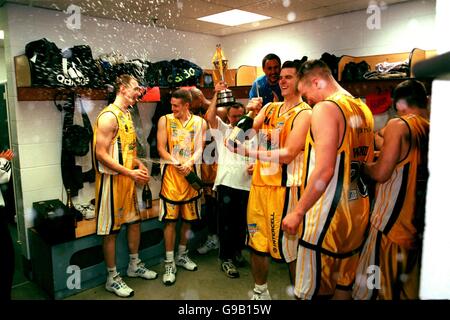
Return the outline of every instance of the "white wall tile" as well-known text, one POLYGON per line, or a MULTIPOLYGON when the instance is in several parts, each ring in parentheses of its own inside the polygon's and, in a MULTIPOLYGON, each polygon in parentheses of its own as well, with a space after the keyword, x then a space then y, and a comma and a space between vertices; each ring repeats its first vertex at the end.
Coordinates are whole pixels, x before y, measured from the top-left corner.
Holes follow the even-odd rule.
POLYGON ((13 120, 26 121, 31 119, 29 118, 46 120, 53 120, 62 121, 62 114, 55 106, 53 101, 16 101, 16 118, 13 120))
POLYGON ((25 120, 16 121, 17 129, 17 140, 19 144, 39 144, 53 142, 60 142, 62 134, 62 120, 58 119, 42 119, 38 117, 25 120))
POLYGON ((78 44, 87 44, 91 46, 94 57, 101 53, 109 52, 116 50, 131 58, 145 58, 151 61, 182 58, 192 61, 203 67, 210 67, 211 56, 198 53, 203 52, 205 48, 210 48, 212 57, 219 38, 214 36, 157 28, 105 19, 82 16, 81 29, 74 32, 66 27, 64 20, 66 17, 64 13, 57 11, 7 4, 11 39, 11 51, 13 56, 23 53, 26 43, 45 37, 54 42, 61 48, 68 47, 78 44))
POLYGON ((24 144, 20 145, 20 164, 22 169, 52 165, 59 165, 61 157, 61 141, 56 143, 29 144, 24 144))
POLYGON ((22 187, 23 192, 31 191, 48 188, 57 187, 62 185, 61 169, 60 165, 51 165, 53 166, 33 167, 34 168, 21 169, 21 173, 22 187))

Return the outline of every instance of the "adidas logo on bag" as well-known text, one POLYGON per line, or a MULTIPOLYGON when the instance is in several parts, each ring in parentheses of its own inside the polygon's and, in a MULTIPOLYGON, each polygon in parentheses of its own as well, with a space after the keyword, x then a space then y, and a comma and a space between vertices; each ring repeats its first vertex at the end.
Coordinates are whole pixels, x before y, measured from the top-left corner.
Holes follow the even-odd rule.
POLYGON ((89 82, 89 78, 84 76, 81 71, 78 70, 75 63, 71 61, 71 65, 68 69, 68 62, 66 58, 62 59, 63 70, 63 74, 58 74, 57 77, 57 81, 67 86, 87 86, 89 82))

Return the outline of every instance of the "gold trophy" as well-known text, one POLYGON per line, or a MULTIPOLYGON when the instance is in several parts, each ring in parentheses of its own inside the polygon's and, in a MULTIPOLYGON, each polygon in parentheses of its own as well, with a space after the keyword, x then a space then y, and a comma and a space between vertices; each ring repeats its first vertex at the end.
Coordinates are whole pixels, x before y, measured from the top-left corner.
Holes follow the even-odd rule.
MULTIPOLYGON (((213 64, 215 68, 219 71, 220 76, 220 80, 224 81, 224 73, 227 67, 227 63, 228 61, 225 57, 222 51, 220 43, 216 47, 216 51, 213 57, 213 64)), ((226 106, 231 105, 235 103, 235 99, 232 94, 232 91, 228 89, 224 89, 219 92, 217 98, 217 106, 226 106)))

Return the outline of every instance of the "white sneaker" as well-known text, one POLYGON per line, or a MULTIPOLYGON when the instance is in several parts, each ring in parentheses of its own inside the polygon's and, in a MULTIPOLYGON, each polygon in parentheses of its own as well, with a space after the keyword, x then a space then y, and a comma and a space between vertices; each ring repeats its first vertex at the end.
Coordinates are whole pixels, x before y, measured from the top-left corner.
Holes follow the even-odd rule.
POLYGON ((176 273, 177 271, 175 263, 173 261, 169 262, 170 261, 165 261, 165 272, 163 276, 163 283, 166 285, 171 285, 175 283, 176 279, 176 273))
POLYGON ((190 271, 196 271, 197 269, 197 265, 188 257, 187 252, 182 255, 178 255, 176 258, 176 265, 181 266, 186 269, 190 271))
POLYGON ((88 204, 90 205, 85 205, 84 217, 86 220, 90 220, 95 218, 95 206, 92 204, 88 204))
POLYGON ((105 288, 107 291, 115 293, 117 296, 122 297, 132 297, 134 294, 134 290, 129 287, 128 286, 122 279, 118 273, 116 276, 112 277, 108 277, 107 281, 105 285, 105 288))
POLYGON ((227 276, 231 278, 238 278, 240 275, 238 271, 233 263, 231 259, 229 259, 222 262, 221 267, 222 270, 226 275, 227 276))
POLYGON ((205 254, 210 251, 212 250, 219 249, 219 241, 217 235, 212 235, 214 236, 208 236, 208 238, 204 244, 200 247, 197 250, 199 254, 205 254))
POLYGON ((127 273, 128 277, 139 277, 148 280, 152 280, 157 278, 158 274, 155 272, 146 268, 144 263, 140 261, 139 261, 136 268, 135 268, 130 264, 129 263, 127 273))
POLYGON ((95 206, 92 204, 84 204, 86 205, 79 204, 75 204, 74 206, 76 210, 80 212, 83 216, 84 219, 89 220, 94 219, 95 217, 95 206))
POLYGON ((268 290, 266 290, 263 292, 261 292, 255 289, 253 289, 253 295, 251 299, 252 300, 272 300, 270 294, 268 290))

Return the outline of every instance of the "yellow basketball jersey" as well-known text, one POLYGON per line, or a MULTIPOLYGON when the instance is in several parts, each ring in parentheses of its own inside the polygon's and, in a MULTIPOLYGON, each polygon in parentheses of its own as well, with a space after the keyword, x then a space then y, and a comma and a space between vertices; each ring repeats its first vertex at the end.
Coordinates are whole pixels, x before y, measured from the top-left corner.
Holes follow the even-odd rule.
MULTIPOLYGON (((135 183, 131 178, 114 172, 106 168, 95 158, 94 165, 96 172, 96 193, 97 231, 100 234, 108 234, 112 231, 118 231, 122 223, 129 221, 129 218, 123 218, 127 215, 140 215, 137 206, 137 201, 135 183)), ((118 129, 116 136, 112 140, 109 153, 119 164, 129 169, 133 169, 133 160, 136 156, 136 135, 132 119, 130 113, 124 113, 117 105, 111 104, 100 112, 94 127, 94 134, 93 143, 95 156, 96 136, 98 121, 99 117, 107 112, 113 113, 117 119, 118 129)))
POLYGON ((393 242, 405 248, 414 248, 417 244, 417 225, 423 217, 418 217, 416 212, 423 212, 423 208, 416 208, 417 199, 425 196, 426 181, 428 176, 427 161, 429 126, 429 120, 417 115, 408 115, 400 118, 407 124, 410 134, 410 147, 408 153, 405 158, 398 162, 389 180, 383 183, 378 183, 376 190, 376 199, 375 204, 371 218, 371 224, 386 235, 393 242))
MULTIPOLYGON (((280 110, 284 103, 282 102, 273 102, 265 109, 265 118, 258 135, 259 141, 258 150, 274 150, 284 147, 288 136, 292 129, 294 121, 301 112, 305 110, 311 110, 311 108, 307 103, 303 102, 285 112, 280 115, 280 110)), ((257 160, 256 159, 252 181, 252 184, 256 186, 300 186, 303 164, 303 152, 301 152, 288 164, 283 164, 278 161, 272 162, 257 160)))
MULTIPOLYGON (((202 142, 202 124, 204 120, 200 116, 192 115, 184 126, 179 119, 175 118, 173 114, 169 114, 165 116, 166 121, 167 139, 167 151, 176 159, 182 163, 192 157, 197 149, 202 147, 201 144, 196 147, 195 141, 202 142)), ((202 195, 199 191, 195 190, 188 182, 185 177, 179 174, 173 165, 162 165, 162 182, 160 196, 162 199, 173 203, 183 203, 195 200, 202 195)), ((193 170, 201 179, 201 174, 200 165, 195 164, 193 170)))
MULTIPOLYGON (((361 164, 372 160, 374 149, 373 143, 374 139, 373 129, 374 123, 372 114, 367 106, 359 99, 338 93, 325 99, 337 105, 343 114, 345 121, 345 131, 341 144, 336 152, 336 161, 334 175, 324 193, 307 213, 304 217, 300 244, 310 248, 318 248, 323 252, 338 257, 352 256, 363 243, 363 235, 367 225, 369 216, 369 200, 367 187, 360 177, 360 168, 361 164)), ((306 164, 304 175, 305 181, 301 189, 306 188, 309 177, 315 166, 315 144, 310 130, 306 139, 304 160, 306 164)))

